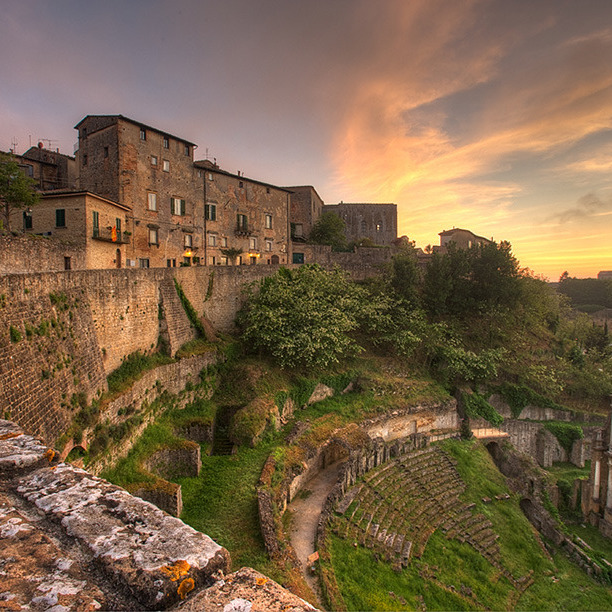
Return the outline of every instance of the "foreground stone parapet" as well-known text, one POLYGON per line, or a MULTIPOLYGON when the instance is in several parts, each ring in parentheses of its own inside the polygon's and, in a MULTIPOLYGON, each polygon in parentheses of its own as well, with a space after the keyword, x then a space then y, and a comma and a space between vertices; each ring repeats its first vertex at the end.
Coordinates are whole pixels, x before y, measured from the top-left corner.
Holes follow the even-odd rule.
POLYGON ((316 610, 313 606, 288 591, 262 574, 250 568, 243 568, 236 572, 229 575, 216 583, 210 588, 200 592, 189 600, 182 603, 174 608, 177 612, 303 612, 316 610))
POLYGON ((67 558, 51 539, 33 522, 16 510, 6 496, 0 494, 0 610, 47 610, 89 612, 108 607, 106 597, 96 586, 89 583, 86 575, 72 559, 67 558))
POLYGON ((84 549, 93 555, 94 562, 116 585, 118 589, 135 598, 145 609, 162 609, 185 597, 191 590, 213 583, 212 574, 229 567, 229 553, 206 535, 197 531, 145 501, 132 496, 122 489, 73 466, 61 464, 56 467, 36 470, 20 479, 15 489, 17 494, 59 525, 67 535, 77 540, 84 549))
POLYGON ((0 477, 7 478, 21 472, 50 465, 58 460, 60 455, 35 438, 24 434, 20 427, 10 421, 0 420, 0 477))

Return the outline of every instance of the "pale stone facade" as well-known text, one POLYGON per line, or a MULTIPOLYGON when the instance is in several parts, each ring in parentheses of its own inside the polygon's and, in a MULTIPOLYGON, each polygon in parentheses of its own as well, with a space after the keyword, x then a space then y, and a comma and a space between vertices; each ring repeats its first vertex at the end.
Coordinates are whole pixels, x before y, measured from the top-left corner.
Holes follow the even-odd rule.
POLYGON ((439 233, 440 239, 440 246, 433 249, 439 252, 446 252, 450 244, 454 243, 457 248, 465 249, 477 245, 482 245, 491 244, 493 241, 481 236, 475 234, 469 230, 457 228, 454 228, 450 230, 445 230, 439 233))
POLYGON ((128 207, 86 191, 54 191, 43 194, 38 204, 31 210, 14 210, 12 216, 12 227, 22 227, 26 233, 39 234, 53 238, 61 239, 64 243, 71 245, 64 258, 64 270, 81 268, 98 269, 121 267, 125 259, 125 249, 130 237, 125 232, 131 212, 128 207))
POLYGON ((290 203, 291 240, 298 242, 302 242, 307 239, 312 229, 313 224, 319 219, 322 213, 324 202, 313 186, 291 186, 285 188, 291 191, 290 203))

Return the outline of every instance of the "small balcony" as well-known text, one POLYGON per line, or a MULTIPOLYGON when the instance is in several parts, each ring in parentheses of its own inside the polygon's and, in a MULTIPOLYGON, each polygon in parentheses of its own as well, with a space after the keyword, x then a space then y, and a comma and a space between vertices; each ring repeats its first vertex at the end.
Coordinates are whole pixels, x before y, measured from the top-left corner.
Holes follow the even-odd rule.
POLYGON ((92 239, 106 242, 110 242, 120 244, 125 244, 129 242, 131 234, 128 232, 118 232, 113 228, 106 227, 104 228, 94 229, 92 235, 92 239))

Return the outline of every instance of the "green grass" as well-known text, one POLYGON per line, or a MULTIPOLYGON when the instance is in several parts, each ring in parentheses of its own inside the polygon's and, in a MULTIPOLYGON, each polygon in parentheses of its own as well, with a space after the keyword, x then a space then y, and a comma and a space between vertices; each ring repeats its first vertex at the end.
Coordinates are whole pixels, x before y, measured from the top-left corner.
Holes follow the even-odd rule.
POLYGON ((154 353, 146 356, 138 351, 127 356, 119 367, 107 377, 108 387, 111 394, 119 393, 130 387, 133 382, 137 380, 147 371, 174 361, 173 359, 160 353, 154 353))

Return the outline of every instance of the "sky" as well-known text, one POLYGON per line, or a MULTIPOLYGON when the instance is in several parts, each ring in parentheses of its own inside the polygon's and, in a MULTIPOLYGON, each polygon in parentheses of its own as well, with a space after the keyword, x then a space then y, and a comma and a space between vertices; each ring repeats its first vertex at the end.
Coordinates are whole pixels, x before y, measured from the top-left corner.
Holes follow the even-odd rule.
POLYGON ((612 270, 612 0, 106 0, 102 3, 67 0, 0 0, 0 150, 22 152, 38 142, 72 156, 78 135, 73 128, 86 114, 121 114, 198 144, 196 159, 215 158, 223 169, 280 186, 312 184, 325 202, 395 202, 398 206, 398 231, 422 247, 439 244, 439 232, 459 226, 491 239, 509 241, 521 265, 554 282, 566 269, 572 277, 593 277, 601 270, 612 270))

